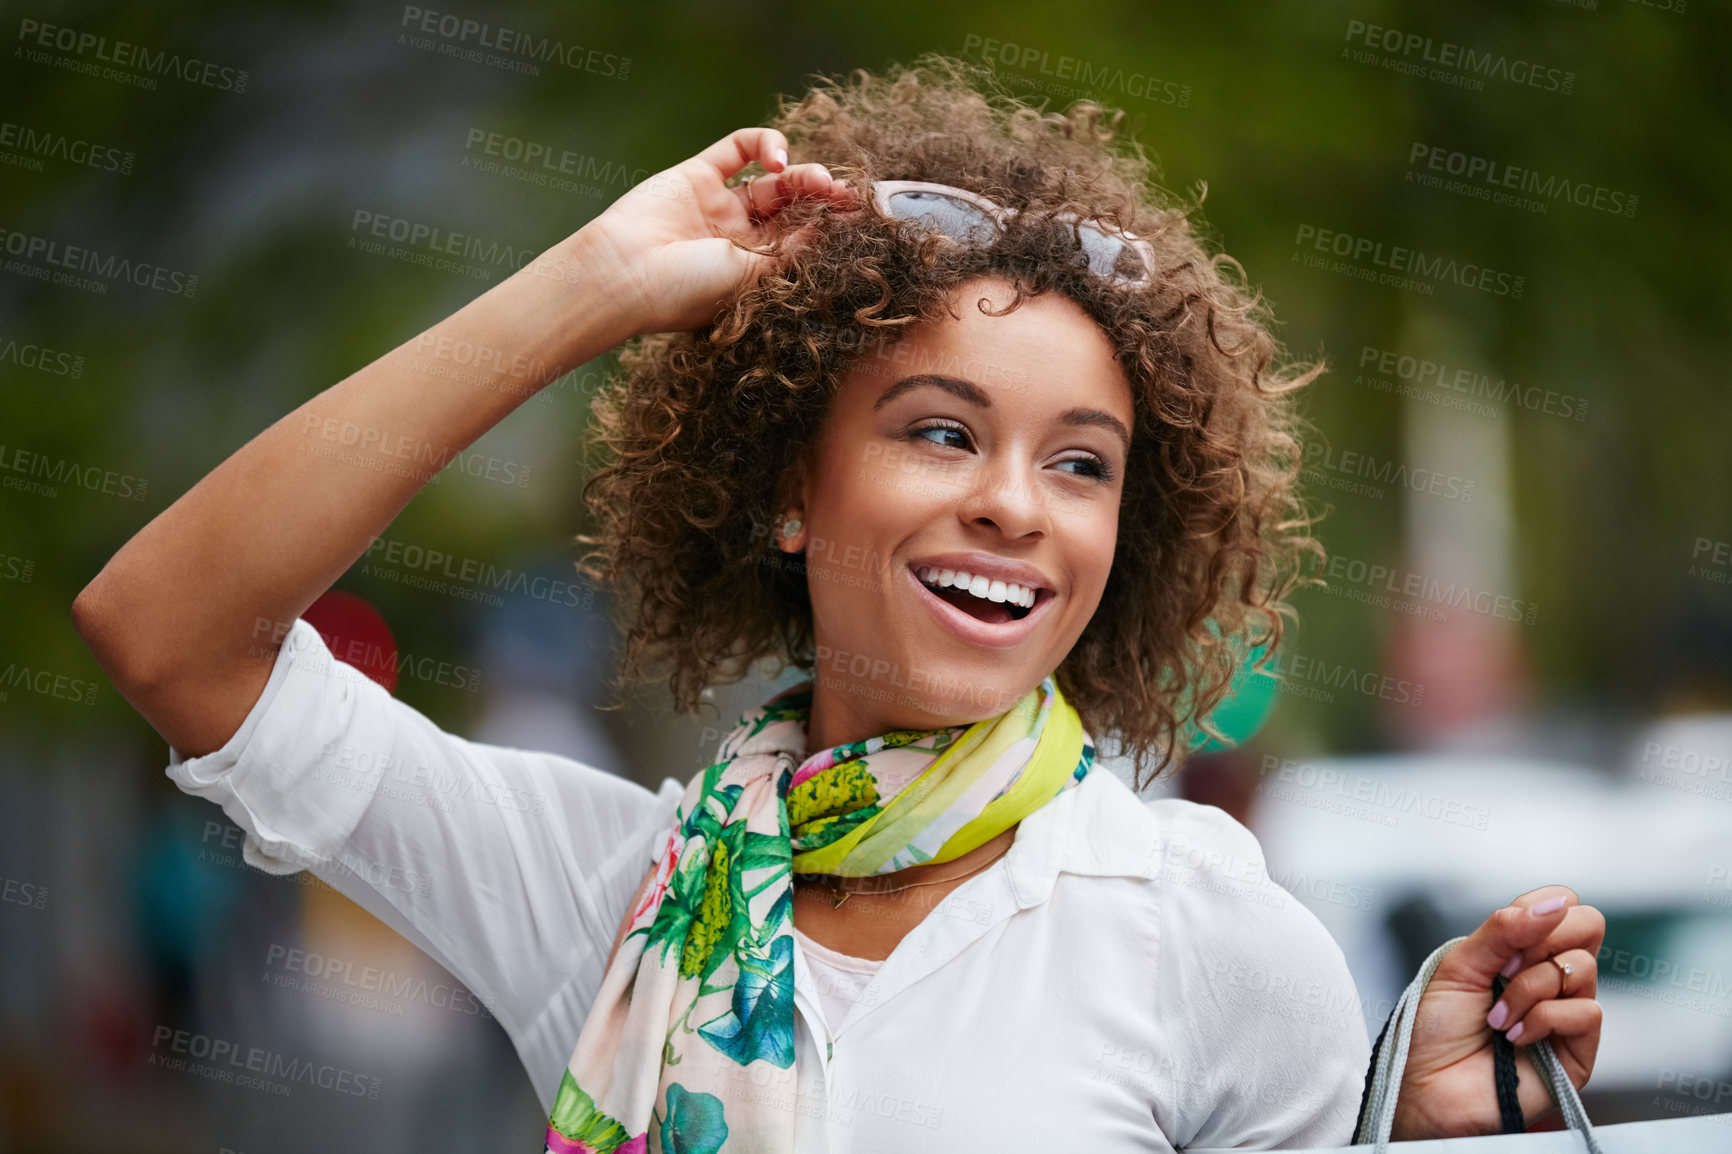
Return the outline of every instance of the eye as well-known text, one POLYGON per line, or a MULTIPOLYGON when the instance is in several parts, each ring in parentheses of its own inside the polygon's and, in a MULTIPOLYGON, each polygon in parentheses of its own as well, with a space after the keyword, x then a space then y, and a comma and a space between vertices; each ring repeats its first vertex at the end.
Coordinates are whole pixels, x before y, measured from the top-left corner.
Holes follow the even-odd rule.
POLYGON ((1102 458, 1092 455, 1069 458, 1056 463, 1060 468, 1071 465, 1078 465, 1083 467, 1081 471, 1076 471, 1074 475, 1104 482, 1112 481, 1114 474, 1112 466, 1102 458))
POLYGON ((968 435, 966 429, 956 424, 932 422, 912 428, 905 435, 910 438, 926 439, 933 443, 952 448, 968 449, 968 435), (951 436, 954 440, 945 440, 951 436))

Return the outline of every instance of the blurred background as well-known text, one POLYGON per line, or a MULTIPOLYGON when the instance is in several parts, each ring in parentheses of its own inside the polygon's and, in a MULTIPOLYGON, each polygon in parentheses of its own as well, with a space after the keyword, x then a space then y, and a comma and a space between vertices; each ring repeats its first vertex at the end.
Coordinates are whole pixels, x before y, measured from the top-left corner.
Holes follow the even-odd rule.
MULTIPOLYGON (((0 92, 0 1091, 0 1150, 264 1150, 536 1147, 546 1121, 504 1036, 478 1003, 416 950, 310 876, 266 877, 241 863, 239 830, 164 779, 168 747, 113 689, 69 625, 71 599, 130 536, 260 429, 435 322, 598 213, 626 188, 770 110, 809 78, 944 52, 992 65, 1012 91, 1059 108, 1086 97, 1117 106, 1181 197, 1209 188, 1200 220, 1270 299, 1291 353, 1332 365, 1308 395, 1307 477, 1331 560, 1269 677, 1250 678, 1220 718, 1243 742, 1198 754, 1184 774, 1148 790, 1221 805, 1260 834, 1272 874, 1317 912, 1348 954, 1372 1033, 1424 954, 1529 888, 1562 881, 1609 915, 1600 968, 1606 1032, 1587 1106, 1601 1122, 1732 1109, 1732 478, 1726 170, 1732 112, 1721 56, 1732 29, 1725 5, 1674 0, 1489 3, 961 3, 473 4, 464 10, 331 0, 319 3, 13 4, 0 92), (155 1064, 165 1026, 330 1066, 367 1093, 239 1087, 155 1064), (430 247, 371 242, 374 221, 477 236, 496 259, 434 261, 430 247), (566 61, 476 51, 466 18, 565 43, 566 61), (407 994, 349 1001, 342 978, 369 965, 407 994), (68 246, 97 253, 95 269, 65 276, 68 246)), ((655 685, 610 712, 613 639, 607 594, 574 578, 587 406, 606 359, 562 377, 488 434, 415 499, 320 612, 381 622, 406 663, 392 691, 448 731, 577 758, 649 785, 694 774, 762 683, 722 688, 702 718, 671 718, 655 685), (454 577, 467 562, 549 580, 496 587, 454 577)))

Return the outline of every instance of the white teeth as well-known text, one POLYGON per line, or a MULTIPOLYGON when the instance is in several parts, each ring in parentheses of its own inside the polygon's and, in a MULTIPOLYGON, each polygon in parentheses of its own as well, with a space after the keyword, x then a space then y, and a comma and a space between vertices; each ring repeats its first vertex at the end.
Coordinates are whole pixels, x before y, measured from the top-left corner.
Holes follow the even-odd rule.
POLYGON ((965 571, 938 568, 931 566, 922 566, 915 571, 922 582, 938 588, 955 587, 978 597, 1000 603, 1008 603, 1024 608, 1032 608, 1039 596, 1036 589, 1009 582, 973 575, 965 571))

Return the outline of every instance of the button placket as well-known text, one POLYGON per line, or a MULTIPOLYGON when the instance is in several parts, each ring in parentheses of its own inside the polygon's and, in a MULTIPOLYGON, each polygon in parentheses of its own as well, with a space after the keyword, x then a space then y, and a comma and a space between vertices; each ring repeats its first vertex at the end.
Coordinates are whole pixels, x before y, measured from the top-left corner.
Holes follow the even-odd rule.
POLYGON ((820 1071, 824 1076, 826 1095, 828 1090, 830 1060, 833 1054, 833 1042, 817 996, 816 985, 803 951, 796 941, 793 958, 795 1007, 814 1046, 814 1053, 819 1056, 820 1071))
MULTIPOLYGON (((796 1107, 802 1114, 799 1125, 804 1136, 800 1144, 800 1154, 810 1151, 829 1151, 837 1148, 829 1119, 832 1112, 832 1062, 834 1045, 817 996, 816 981, 809 968, 803 951, 796 942, 794 961, 795 1009, 805 1028, 796 1025, 798 1047, 803 1042, 812 1059, 804 1079, 797 1077, 795 1085, 796 1107), (822 1101, 822 1111, 812 1111, 800 1104, 822 1101), (806 1084, 808 1079, 815 1080, 815 1085, 806 1084)), ((802 1066, 797 1055, 795 1067, 798 1072, 802 1066)))

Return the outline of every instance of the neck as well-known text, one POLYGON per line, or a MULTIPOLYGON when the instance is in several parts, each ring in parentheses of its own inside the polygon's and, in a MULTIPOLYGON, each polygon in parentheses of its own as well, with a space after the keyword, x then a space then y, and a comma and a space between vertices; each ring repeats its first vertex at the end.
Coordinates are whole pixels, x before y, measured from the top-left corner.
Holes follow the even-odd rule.
POLYGON ((812 752, 864 740, 898 730, 931 730, 969 724, 986 719, 978 707, 956 701, 929 700, 902 687, 888 687, 865 678, 852 678, 821 670, 814 674, 812 700, 807 721, 807 749, 812 752))

